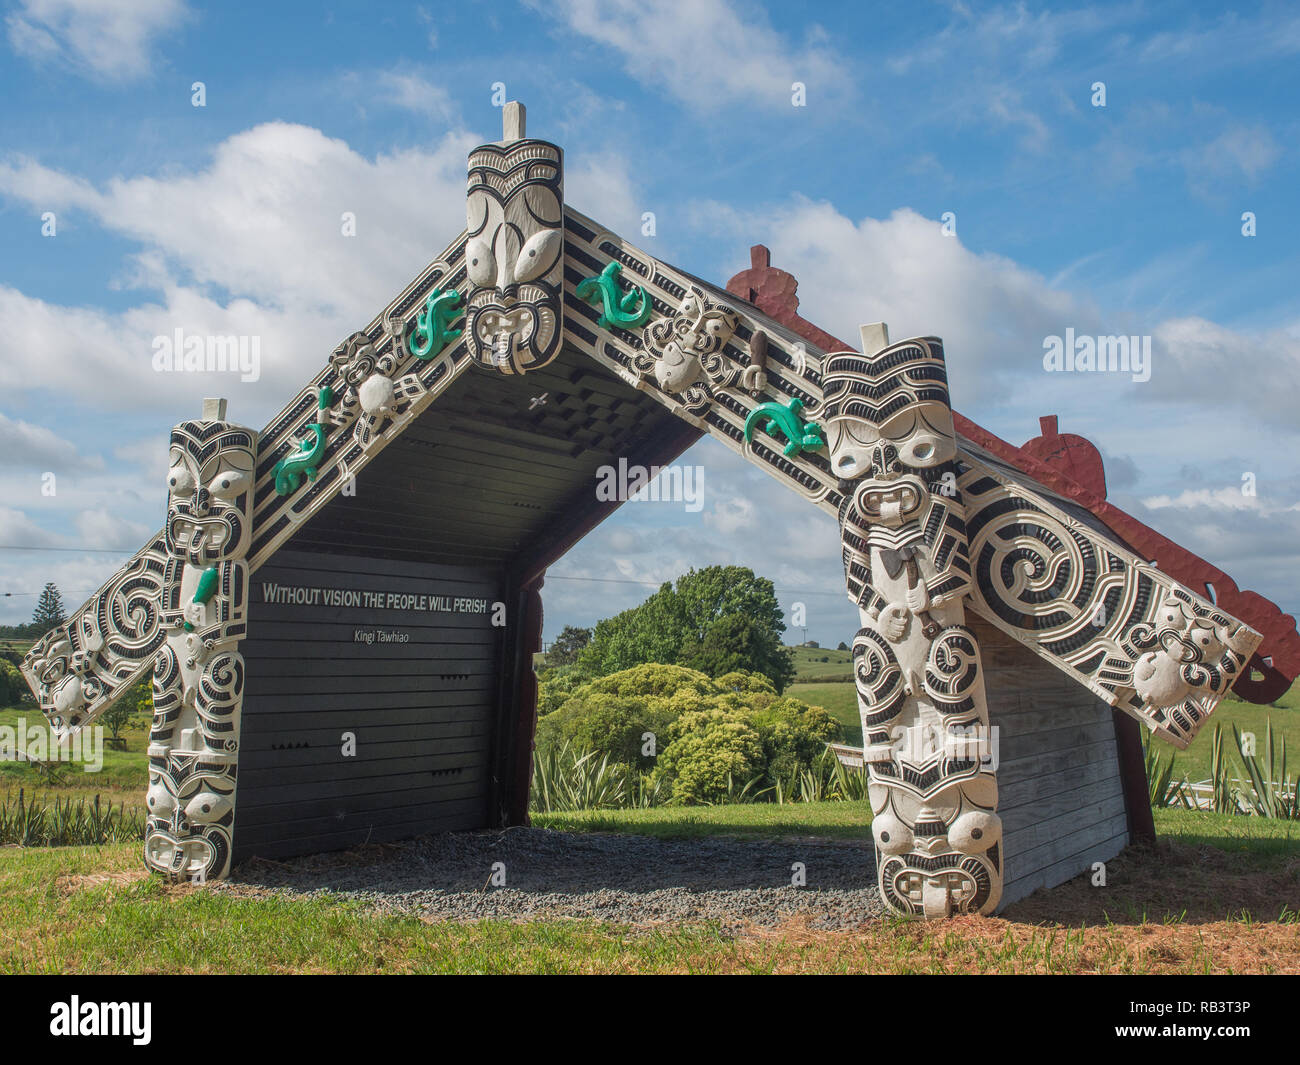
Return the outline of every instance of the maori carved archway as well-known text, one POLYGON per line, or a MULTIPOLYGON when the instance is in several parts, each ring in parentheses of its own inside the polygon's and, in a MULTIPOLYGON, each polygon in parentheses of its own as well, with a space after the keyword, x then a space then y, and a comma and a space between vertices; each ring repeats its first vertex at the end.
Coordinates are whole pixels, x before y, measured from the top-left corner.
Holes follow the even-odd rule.
POLYGON ((853 351, 794 314, 793 287, 773 293, 769 263, 759 256, 731 293, 667 266, 563 203, 563 152, 552 143, 525 138, 523 107, 507 104, 504 139, 469 154, 466 231, 364 329, 345 339, 306 386, 260 435, 230 423, 217 406, 173 431, 168 523, 73 618, 35 644, 22 667, 59 737, 84 727, 152 666, 157 710, 150 749, 148 865, 176 877, 222 876, 228 868, 240 729, 241 657, 248 578, 466 372, 518 376, 545 367, 564 349, 580 352, 696 429, 718 440, 838 521, 848 596, 861 614, 853 651, 882 896, 896 913, 927 917, 997 908, 1004 866, 987 698, 972 615, 977 615, 1154 732, 1184 747, 1240 675, 1262 639, 1257 631, 1128 549, 1093 514, 984 446, 950 408, 943 343, 933 336, 890 344, 883 325, 862 327, 862 352, 853 351), (791 305, 781 322, 752 305, 776 299, 791 305))

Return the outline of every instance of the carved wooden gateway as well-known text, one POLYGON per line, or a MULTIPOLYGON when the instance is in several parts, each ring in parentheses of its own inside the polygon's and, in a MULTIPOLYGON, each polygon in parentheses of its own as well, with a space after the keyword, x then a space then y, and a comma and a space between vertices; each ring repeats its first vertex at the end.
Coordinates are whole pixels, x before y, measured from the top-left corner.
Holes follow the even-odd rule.
POLYGON ((847 593, 861 614, 852 648, 881 894, 892 911, 916 917, 981 912, 1070 877, 1152 831, 1136 722, 1183 748, 1231 688, 1252 701, 1271 702, 1300 671, 1300 638, 1291 617, 1107 503, 1099 455, 1086 441, 1057 435, 1054 419, 1022 450, 997 439, 952 411, 942 340, 930 337, 890 342, 884 325, 863 326, 859 352, 799 317, 794 282, 755 248, 753 265, 722 290, 662 263, 564 204, 561 148, 525 136, 522 106, 506 105, 504 141, 475 148, 468 160, 467 229, 366 327, 341 342, 314 378, 260 434, 229 421, 222 401, 172 431, 166 526, 70 619, 32 647, 23 669, 58 737, 87 726, 148 669, 155 688, 145 862, 173 878, 220 877, 244 857, 310 852, 431 831, 525 822, 537 693, 530 658, 539 645, 544 570, 616 506, 591 490, 600 465, 666 462, 707 433, 839 521, 847 593))

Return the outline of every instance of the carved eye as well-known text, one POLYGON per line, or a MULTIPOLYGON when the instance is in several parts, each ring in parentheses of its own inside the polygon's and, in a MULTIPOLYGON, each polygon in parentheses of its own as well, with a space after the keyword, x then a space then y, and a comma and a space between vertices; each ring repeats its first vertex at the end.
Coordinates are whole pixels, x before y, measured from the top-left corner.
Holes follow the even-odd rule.
POLYGON ((186 817, 193 822, 201 824, 211 823, 223 817, 232 807, 231 800, 226 796, 209 791, 203 791, 196 795, 187 803, 185 811, 186 817))
POLYGON ((959 816, 948 830, 947 835, 949 843, 955 850, 968 854, 982 853, 1001 840, 1001 819, 996 815, 986 811, 972 810, 959 816))
POLYGON ((469 241, 466 248, 467 270, 469 277, 477 285, 491 288, 496 282, 496 262, 491 250, 486 241, 476 238, 469 241))
POLYGON ((876 843, 883 854, 901 854, 913 849, 913 834, 904 822, 892 813, 884 813, 872 821, 872 828, 876 843))
POLYGON ((542 231, 532 236, 524 245, 520 252, 514 272, 516 281, 523 282, 530 281, 547 273, 554 265, 562 250, 562 235, 560 231, 552 229, 542 231))
POLYGON ((226 471, 217 475, 209 485, 209 491, 212 496, 222 499, 232 499, 246 491, 250 484, 251 478, 247 472, 239 471, 226 471))
POLYGON ((177 495, 187 495, 193 492, 195 485, 195 480, 187 466, 181 465, 171 467, 168 477, 168 487, 170 492, 177 495))

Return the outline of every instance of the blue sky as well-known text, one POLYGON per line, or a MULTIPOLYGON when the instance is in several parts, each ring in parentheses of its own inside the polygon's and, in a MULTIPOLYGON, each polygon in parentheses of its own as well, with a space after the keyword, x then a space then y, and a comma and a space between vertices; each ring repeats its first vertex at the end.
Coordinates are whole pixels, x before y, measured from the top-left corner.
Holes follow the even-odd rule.
MULTIPOLYGON (((347 333, 365 322, 463 226, 464 151, 500 134, 492 83, 528 104, 529 130, 566 148, 566 200, 669 262, 724 285, 758 241, 800 279, 803 314, 849 341, 861 322, 886 320, 894 337, 935 333, 945 338, 956 408, 1015 444, 1037 434, 1038 415, 1053 413, 1104 451, 1112 500, 1293 612, 1300 606, 1300 418, 1300 172, 1300 11, 1292 5, 1117 4, 1070 8, 1024 4, 762 5, 709 0, 545 4, 335 5, 29 0, 4 7, 0 43, 0 322, 6 338, 0 373, 0 622, 24 621, 47 578, 78 603, 162 520, 166 430, 212 393, 229 396, 232 417, 260 428, 347 333), (151 337, 177 329, 261 336, 264 367, 258 382, 151 371, 151 337), (1043 340, 1066 332, 1152 336, 1152 379, 1043 372, 1043 340), (340 212, 357 213, 357 236, 340 235, 340 212), (655 211, 657 235, 640 237, 641 212, 655 211), (193 82, 205 83, 206 107, 191 106, 193 82), (57 236, 41 235, 45 211, 55 212, 57 236), (806 106, 791 105, 794 81, 806 85, 806 106), (1093 106, 1094 82, 1105 82, 1106 106, 1093 106), (956 214, 956 235, 941 232, 944 212, 956 214), (1256 236, 1241 234, 1246 211, 1256 216, 1256 236), (54 472, 57 492, 42 495, 42 475, 54 472)), ((554 568, 546 593, 547 636, 626 606, 691 564, 738 561, 774 577, 784 605, 807 604, 807 637, 835 644, 857 627, 843 594, 834 525, 707 440, 684 458, 705 468, 705 507, 697 514, 671 503, 628 505, 554 568)))

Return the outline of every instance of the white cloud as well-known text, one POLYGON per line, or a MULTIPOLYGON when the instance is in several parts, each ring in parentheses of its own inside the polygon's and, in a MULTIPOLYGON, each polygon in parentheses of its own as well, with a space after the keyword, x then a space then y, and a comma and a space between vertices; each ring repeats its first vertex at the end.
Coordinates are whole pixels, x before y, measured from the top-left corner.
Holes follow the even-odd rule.
POLYGON ((0 386, 19 391, 45 389, 102 403, 125 400, 147 407, 189 411, 216 387, 232 395, 232 416, 259 425, 346 334, 366 323, 462 229, 465 156, 473 136, 448 133, 431 151, 413 150, 368 159, 314 128, 268 122, 219 143, 207 168, 165 178, 146 176, 114 179, 102 188, 22 157, 0 166, 0 193, 45 209, 85 211, 104 228, 140 242, 127 283, 157 290, 161 298, 118 312, 50 303, 0 285, 0 312, 15 350, 42 350, 42 359, 0 364, 0 386), (153 338, 172 335, 176 327, 188 334, 259 337, 262 358, 261 379, 250 385, 235 375, 153 373, 153 338), (347 210, 356 214, 356 237, 343 236, 340 216, 347 210))
POLYGON ((1150 509, 1228 508, 1235 510, 1262 510, 1259 496, 1244 494, 1240 486, 1225 486, 1217 488, 1186 489, 1175 496, 1164 494, 1143 498, 1143 504, 1150 509))
POLYGON ((7 548, 22 547, 41 547, 49 545, 51 540, 50 534, 36 523, 23 511, 7 507, 0 507, 0 544, 7 548))
POLYGON ((74 520, 79 538, 78 546, 89 548, 120 549, 134 552, 156 530, 143 524, 130 521, 106 508, 78 512, 74 520))
POLYGON ((69 440, 45 427, 14 419, 0 412, 0 467, 21 467, 40 470, 46 470, 56 467, 102 467, 102 460, 95 456, 83 456, 69 440))
POLYGON ((944 236, 939 222, 902 207, 884 220, 868 218, 855 222, 829 204, 796 197, 790 203, 744 212, 709 202, 694 209, 695 221, 749 243, 765 242, 772 250, 772 264, 791 273, 800 281, 801 315, 856 346, 858 324, 885 320, 892 338, 936 334, 944 339, 955 406, 967 414, 984 404, 1058 407, 1065 396, 1074 407, 1145 407, 1149 401, 1213 403, 1216 408, 1236 408, 1292 431, 1300 404, 1300 331, 1294 328, 1245 333, 1195 316, 1160 320, 1147 313, 1101 307, 1085 296, 1055 288, 1041 275, 999 255, 970 251, 958 236, 944 236), (1136 384, 1128 374, 1053 374, 1043 371, 1044 338, 1063 335, 1068 327, 1078 335, 1151 335, 1151 380, 1136 384))
POLYGON ((180 27, 190 14, 183 0, 22 0, 18 9, 6 17, 9 42, 15 53, 40 63, 68 63, 81 72, 109 82, 124 82, 142 79, 152 71, 155 40, 180 27))
POLYGON ((456 108, 448 91, 417 72, 385 70, 374 74, 368 73, 364 76, 371 81, 381 100, 394 106, 433 118, 447 120, 456 115, 456 108))
POLYGON ((45 209, 76 208, 90 213, 102 227, 137 241, 160 256, 148 273, 161 262, 197 284, 214 285, 270 306, 343 310, 368 320, 398 288, 435 257, 464 225, 465 156, 476 139, 465 133, 448 134, 431 150, 405 150, 370 160, 315 128, 273 121, 236 134, 218 144, 206 169, 164 178, 145 176, 114 179, 102 189, 20 157, 0 167, 0 192, 45 209), (355 214, 356 236, 343 235, 342 213, 355 214))
POLYGON ((554 7, 530 0, 530 5, 565 22, 566 29, 617 51, 631 76, 701 111, 714 111, 736 103, 772 110, 791 108, 791 83, 805 82, 810 100, 841 99, 851 81, 847 68, 816 26, 809 27, 805 43, 794 45, 748 8, 743 16, 737 6, 722 0, 576 0, 554 7))
POLYGON ((1266 127, 1256 124, 1230 126, 1212 140, 1183 153, 1182 159, 1193 188, 1203 192, 1211 179, 1221 179, 1235 187, 1241 176, 1251 184, 1280 157, 1281 151, 1272 135, 1266 127))
POLYGON ((627 157, 615 152, 608 151, 592 153, 576 153, 566 158, 565 183, 565 201, 574 208, 613 231, 635 240, 640 234, 644 197, 639 194, 638 183, 633 176, 631 165, 627 157))

